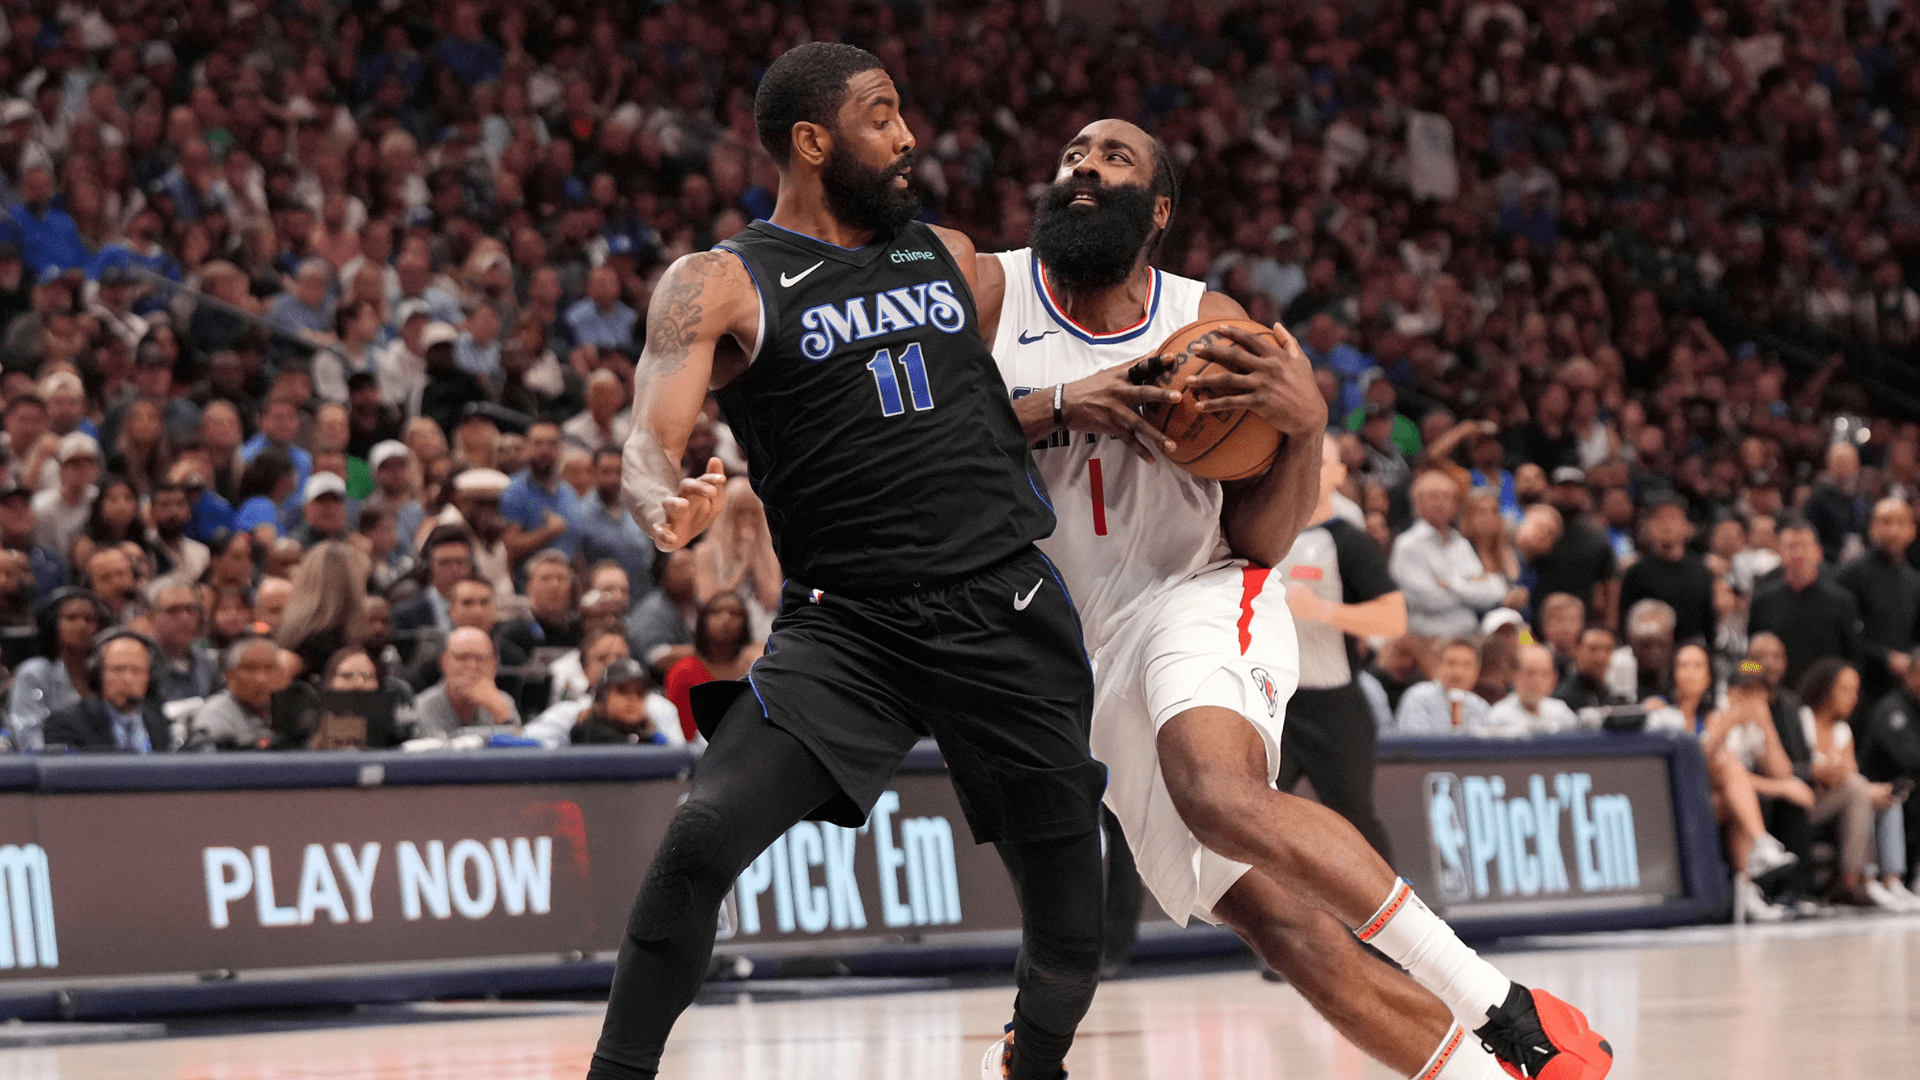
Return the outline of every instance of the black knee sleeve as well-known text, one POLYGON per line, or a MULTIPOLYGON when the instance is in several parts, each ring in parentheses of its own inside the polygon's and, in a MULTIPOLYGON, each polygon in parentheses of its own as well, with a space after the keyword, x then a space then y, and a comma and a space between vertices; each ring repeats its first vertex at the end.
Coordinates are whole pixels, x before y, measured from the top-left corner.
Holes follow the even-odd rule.
POLYGON ((1097 983, 1102 959, 1102 939, 1096 938, 1065 940, 1044 938, 1025 942, 1019 957, 1019 981, 1024 990, 1036 991, 1050 997, 1072 1000, 1091 995, 1097 983))
POLYGON ((729 851, 730 830, 723 813, 705 803, 691 801, 683 805, 673 819, 650 868, 630 918, 629 935, 639 941, 660 941, 675 935, 689 916, 719 902, 741 869, 738 855, 729 851))

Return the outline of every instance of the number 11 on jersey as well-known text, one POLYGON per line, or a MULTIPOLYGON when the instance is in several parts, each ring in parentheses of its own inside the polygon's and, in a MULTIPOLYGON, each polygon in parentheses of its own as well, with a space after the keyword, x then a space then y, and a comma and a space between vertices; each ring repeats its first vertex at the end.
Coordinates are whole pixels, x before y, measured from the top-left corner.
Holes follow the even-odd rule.
MULTIPOLYGON (((890 350, 881 348, 866 365, 875 378, 884 417, 902 415, 905 409, 890 350)), ((898 362, 906 373, 909 394, 915 411, 924 411, 934 407, 920 343, 916 342, 909 345, 902 351, 898 362)))

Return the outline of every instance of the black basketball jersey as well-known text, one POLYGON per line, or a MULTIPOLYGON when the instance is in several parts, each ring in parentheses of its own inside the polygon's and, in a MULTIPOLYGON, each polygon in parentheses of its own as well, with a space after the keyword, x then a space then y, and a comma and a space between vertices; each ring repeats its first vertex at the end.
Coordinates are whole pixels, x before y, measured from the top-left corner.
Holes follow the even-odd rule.
POLYGON ((718 394, 729 425, 743 448, 785 572, 809 587, 858 595, 891 593, 971 575, 1051 533, 1055 520, 990 350, 980 337, 971 289, 940 238, 925 224, 910 223, 890 239, 849 250, 759 220, 718 247, 740 255, 757 283, 763 306, 759 352, 745 373, 718 394))

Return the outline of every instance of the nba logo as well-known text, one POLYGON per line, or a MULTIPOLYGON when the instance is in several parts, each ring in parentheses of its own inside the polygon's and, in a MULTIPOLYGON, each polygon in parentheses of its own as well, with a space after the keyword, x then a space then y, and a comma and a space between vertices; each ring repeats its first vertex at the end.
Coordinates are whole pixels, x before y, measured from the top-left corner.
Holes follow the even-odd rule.
POLYGON ((1277 710, 1277 688, 1271 676, 1264 669, 1256 668, 1251 671, 1250 676, 1256 688, 1264 697, 1268 705, 1268 713, 1270 717, 1274 716, 1277 710))
POLYGON ((818 604, 824 595, 824 591, 816 588, 810 591, 809 599, 811 603, 818 604))
POLYGON ((1457 902, 1471 899, 1472 892, 1467 863, 1468 846, 1462 793, 1458 777, 1450 773, 1429 773, 1424 782, 1425 803, 1428 813, 1430 849, 1437 895, 1441 900, 1457 902))

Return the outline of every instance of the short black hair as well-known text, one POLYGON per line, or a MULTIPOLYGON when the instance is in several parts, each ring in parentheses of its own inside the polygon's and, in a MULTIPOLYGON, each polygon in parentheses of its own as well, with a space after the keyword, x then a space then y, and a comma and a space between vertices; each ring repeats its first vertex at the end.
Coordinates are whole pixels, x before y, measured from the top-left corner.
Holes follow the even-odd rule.
POLYGON ((756 128, 762 145, 781 167, 791 160, 793 126, 802 121, 833 127, 846 98, 846 83, 854 75, 884 66, 876 56, 853 45, 810 41, 787 51, 770 65, 757 88, 754 107, 756 128))
POLYGON ((1179 182, 1177 173, 1164 143, 1156 136, 1150 136, 1154 165, 1150 183, 1150 193, 1155 197, 1165 196, 1169 201, 1169 217, 1167 226, 1157 230, 1148 243, 1147 256, 1150 260, 1155 256, 1171 229, 1173 216, 1177 210, 1179 198, 1179 182))

